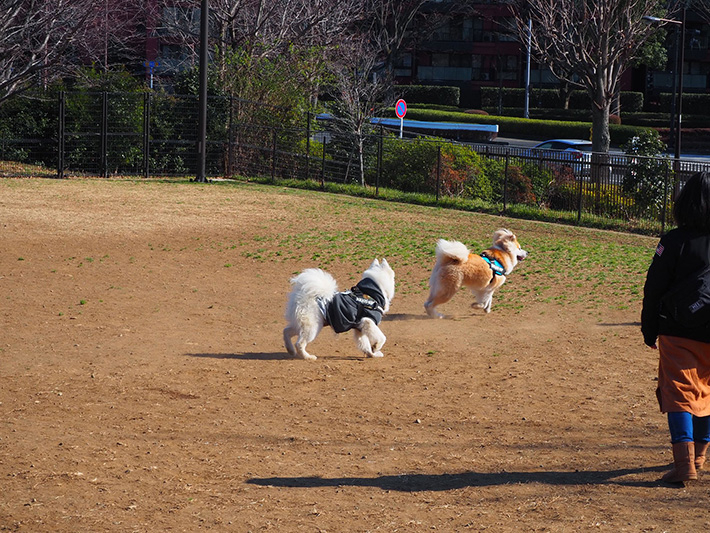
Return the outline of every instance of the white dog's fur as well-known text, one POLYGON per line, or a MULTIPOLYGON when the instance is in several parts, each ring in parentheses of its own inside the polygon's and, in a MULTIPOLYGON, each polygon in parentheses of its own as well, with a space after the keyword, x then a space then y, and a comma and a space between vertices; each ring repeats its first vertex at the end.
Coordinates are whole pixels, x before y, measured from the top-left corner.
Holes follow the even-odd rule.
MULTIPOLYGON (((318 300, 327 305, 338 291, 337 282, 329 273, 317 268, 309 268, 290 280, 292 287, 285 314, 288 324, 283 333, 285 347, 291 356, 308 360, 315 360, 316 356, 306 352, 306 346, 316 338, 326 322, 318 300), (292 340, 293 336, 298 336, 294 346, 292 340)), ((371 318, 364 318, 353 330, 356 345, 367 357, 383 357, 381 349, 387 338, 371 318)), ((375 259, 361 277, 369 278, 375 282, 385 297, 384 313, 388 312, 395 290, 395 275, 385 258, 381 262, 375 259)))

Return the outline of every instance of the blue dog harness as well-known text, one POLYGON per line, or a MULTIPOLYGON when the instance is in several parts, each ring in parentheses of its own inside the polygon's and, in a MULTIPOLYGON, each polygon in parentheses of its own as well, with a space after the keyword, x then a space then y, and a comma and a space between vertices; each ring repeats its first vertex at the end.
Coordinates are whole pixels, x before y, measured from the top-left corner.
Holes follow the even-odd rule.
POLYGON ((497 259, 489 257, 484 251, 481 255, 482 259, 487 262, 493 273, 493 280, 496 275, 502 276, 506 273, 503 265, 497 259))

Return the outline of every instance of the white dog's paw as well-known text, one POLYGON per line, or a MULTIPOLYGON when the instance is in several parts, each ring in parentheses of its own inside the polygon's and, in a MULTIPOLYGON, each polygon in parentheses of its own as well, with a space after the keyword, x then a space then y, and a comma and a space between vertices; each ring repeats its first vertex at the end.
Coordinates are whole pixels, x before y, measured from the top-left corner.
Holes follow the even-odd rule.
POLYGON ((377 351, 373 353, 371 357, 377 358, 381 358, 385 356, 384 355, 381 351, 377 351))
POLYGON ((317 357, 316 356, 309 353, 304 353, 300 354, 296 354, 295 358, 312 361, 317 359, 317 357))

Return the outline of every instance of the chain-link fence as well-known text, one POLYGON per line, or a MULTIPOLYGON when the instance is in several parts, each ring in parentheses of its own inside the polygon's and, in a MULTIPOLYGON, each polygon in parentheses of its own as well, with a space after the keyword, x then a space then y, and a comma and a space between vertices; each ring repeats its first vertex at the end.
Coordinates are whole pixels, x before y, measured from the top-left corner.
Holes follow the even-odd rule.
MULTIPOLYGON (((207 176, 237 176, 363 184, 377 188, 385 187, 407 192, 499 204, 504 212, 512 205, 529 206, 534 209, 575 213, 578 220, 584 215, 616 219, 650 221, 663 226, 671 221, 672 198, 690 174, 710 168, 707 163, 618 153, 598 154, 516 148, 495 144, 461 144, 440 139, 402 138, 378 126, 359 136, 342 128, 339 122, 328 115, 297 114, 291 109, 277 108, 231 98, 208 98, 207 176)), ((197 97, 153 93, 62 92, 54 98, 28 100, 0 107, 0 177, 30 176, 67 177, 79 175, 106 176, 194 176, 196 171, 198 101, 197 97)))

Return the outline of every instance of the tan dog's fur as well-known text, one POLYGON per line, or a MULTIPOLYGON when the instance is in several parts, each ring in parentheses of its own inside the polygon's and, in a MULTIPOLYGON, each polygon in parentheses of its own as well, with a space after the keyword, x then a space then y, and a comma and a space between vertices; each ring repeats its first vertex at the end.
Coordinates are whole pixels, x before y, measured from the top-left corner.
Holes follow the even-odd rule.
POLYGON ((443 319, 443 315, 436 311, 436 307, 449 301, 462 286, 469 288, 475 296, 475 301, 471 306, 482 308, 486 313, 490 312, 493 293, 506 281, 506 277, 521 260, 525 259, 527 252, 521 248, 515 235, 507 229, 498 229, 493 236, 493 246, 484 251, 490 259, 495 259, 504 267, 505 275, 495 275, 488 263, 479 255, 471 253, 463 243, 439 239, 436 250, 436 263, 430 278, 430 295, 424 306, 428 315, 443 319))

